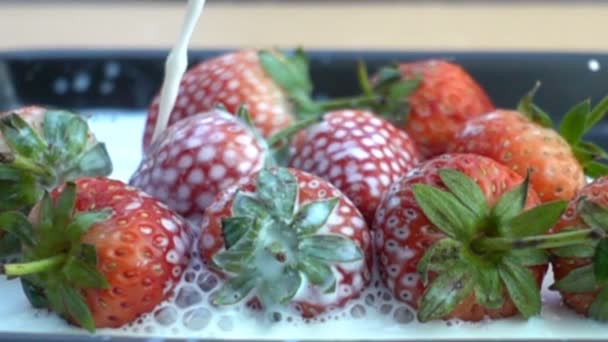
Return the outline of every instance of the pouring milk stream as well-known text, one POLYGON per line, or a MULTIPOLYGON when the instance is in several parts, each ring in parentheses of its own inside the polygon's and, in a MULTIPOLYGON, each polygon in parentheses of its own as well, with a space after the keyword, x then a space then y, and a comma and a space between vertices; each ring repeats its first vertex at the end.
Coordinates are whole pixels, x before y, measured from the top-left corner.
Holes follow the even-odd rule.
POLYGON ((154 129, 152 141, 155 141, 159 135, 163 132, 167 125, 178 94, 179 86, 181 79, 187 68, 188 62, 188 46, 195 27, 202 13, 205 2, 205 0, 189 0, 184 20, 181 31, 175 44, 168 56, 165 63, 165 72, 164 79, 161 90, 158 120, 154 129))

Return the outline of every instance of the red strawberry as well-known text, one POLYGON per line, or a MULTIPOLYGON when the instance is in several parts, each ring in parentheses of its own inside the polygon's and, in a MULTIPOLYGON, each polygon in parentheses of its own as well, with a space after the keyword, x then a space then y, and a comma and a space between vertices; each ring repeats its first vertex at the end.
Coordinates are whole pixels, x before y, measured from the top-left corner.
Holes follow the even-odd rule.
MULTIPOLYGON (((606 253, 608 249, 608 242, 605 238, 597 243, 592 242, 551 250, 555 256, 552 262, 556 282, 551 288, 559 291, 566 305, 578 313, 602 321, 608 321, 608 289, 605 284, 608 279, 606 253)), ((596 229, 592 232, 604 236, 608 226, 608 177, 603 177, 584 187, 576 198, 571 201, 569 206, 553 231, 557 232, 578 231, 591 228, 596 229)))
POLYGON ((359 295, 370 279, 372 254, 369 231, 362 216, 350 201, 333 186, 321 179, 298 170, 281 168, 268 169, 264 168, 258 174, 250 176, 238 187, 222 192, 205 213, 199 243, 199 251, 204 261, 215 271, 227 278, 227 282, 214 296, 213 302, 217 305, 229 305, 245 299, 258 299, 266 310, 276 305, 292 305, 305 317, 312 317, 330 308, 343 306, 348 300, 359 295))
POLYGON ((51 190, 60 184, 80 177, 107 176, 112 172, 112 164, 104 144, 97 142, 85 119, 77 114, 61 110, 52 110, 35 106, 31 106, 0 114, 0 189, 0 210, 28 209, 41 198, 45 190, 51 190))
POLYGON ((0 226, 18 236, 24 245, 23 263, 4 265, 2 269, 7 276, 21 276, 25 282, 28 296, 35 306, 46 306, 72 322, 92 331, 97 327, 119 327, 134 320, 142 314, 150 311, 158 304, 166 299, 179 279, 188 261, 191 239, 187 224, 162 204, 143 193, 128 186, 121 182, 102 178, 83 178, 54 191, 50 196, 46 195, 30 215, 31 224, 26 217, 17 212, 6 212, 0 216, 0 226))
MULTIPOLYGON (((291 95, 306 99, 309 95, 311 88, 309 83, 306 57, 301 53, 290 59, 275 52, 248 50, 243 50, 225 54, 200 63, 188 70, 182 79, 176 104, 170 116, 169 125, 189 116, 212 110, 218 105, 224 105, 230 113, 236 113, 239 107, 245 103, 256 126, 261 132, 263 136, 268 137, 291 124, 294 120, 295 110, 299 108, 298 101, 294 100, 295 106, 289 103, 291 95), (302 83, 291 80, 292 76, 302 83), (282 80, 287 80, 288 84, 284 84, 282 80)), ((159 97, 157 96, 150 107, 144 135, 144 149, 150 145, 159 110, 159 97)))
POLYGON ((377 79, 382 79, 393 73, 399 74, 406 80, 419 80, 418 87, 406 97, 409 105, 409 114, 405 117, 395 117, 393 121, 403 127, 417 143, 423 156, 429 158, 445 152, 450 142, 461 130, 467 119, 489 112, 495 108, 486 93, 479 85, 461 66, 442 60, 431 59, 400 64, 397 70, 393 68, 383 68, 378 74, 377 79))
POLYGON ((174 210, 195 222, 199 222, 204 211, 220 191, 234 185, 243 177, 260 170, 269 155, 265 143, 255 135, 254 131, 238 118, 220 109, 216 109, 205 113, 189 117, 179 121, 167 129, 151 147, 129 183, 147 192, 167 204, 174 210))
POLYGON ((386 121, 367 111, 355 110, 340 110, 327 113, 321 122, 310 127, 304 141, 298 143, 289 163, 291 167, 312 173, 325 179, 340 189, 362 212, 368 223, 372 223, 374 214, 382 196, 391 184, 418 163, 419 156, 414 143, 406 133, 399 130, 386 121))
POLYGON ((497 110, 489 114, 471 119, 450 147, 451 151, 458 152, 473 153, 489 157, 506 165, 523 176, 530 170, 531 176, 531 183, 543 202, 559 199, 570 200, 586 183, 585 172, 594 177, 608 173, 608 168, 600 163, 599 159, 604 158, 608 155, 597 145, 581 141, 582 136, 602 117, 608 105, 608 98, 604 99, 597 107, 591 110, 588 100, 576 106, 564 117, 559 134, 551 128, 550 118, 537 107, 531 104, 531 99, 536 89, 527 95, 519 106, 519 111, 505 110, 497 110))
POLYGON ((437 157, 421 164, 393 185, 383 199, 377 211, 374 226, 382 276, 395 296, 418 309, 418 317, 421 321, 455 318, 476 322, 487 316, 494 318, 511 316, 520 313, 526 317, 538 314, 541 306, 539 289, 547 266, 547 255, 539 248, 547 248, 555 243, 555 236, 530 236, 545 232, 557 221, 566 203, 561 201, 539 205, 538 197, 523 178, 506 167, 488 158, 470 154, 453 154, 437 157))
MULTIPOLYGON (((386 115, 395 115, 395 112, 401 112, 405 102, 404 95, 411 87, 396 79, 387 80, 376 90, 369 90, 362 96, 321 101, 314 101, 311 96, 313 86, 309 76, 308 59, 302 50, 297 50, 292 56, 286 56, 276 51, 243 50, 223 55, 200 63, 187 71, 182 80, 176 104, 170 116, 168 124, 170 125, 186 117, 211 110, 222 104, 230 113, 236 113, 240 105, 245 105, 249 112, 257 129, 267 138, 277 133, 294 122, 296 117, 302 119, 318 117, 330 110, 345 108, 373 108, 386 115)), ((159 96, 150 107, 144 135, 144 151, 150 145, 159 114, 159 96)))

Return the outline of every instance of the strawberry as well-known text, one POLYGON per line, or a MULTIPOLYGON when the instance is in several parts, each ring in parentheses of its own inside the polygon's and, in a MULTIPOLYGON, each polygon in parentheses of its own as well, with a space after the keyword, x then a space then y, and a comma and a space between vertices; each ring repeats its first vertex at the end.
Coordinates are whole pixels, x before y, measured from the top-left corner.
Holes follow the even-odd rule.
POLYGON ((263 309, 270 310, 279 305, 287 305, 294 308, 305 317, 312 317, 330 308, 343 306, 348 300, 359 295, 370 279, 372 256, 369 230, 362 216, 351 202, 333 186, 320 178, 298 170, 282 168, 264 168, 259 173, 251 175, 240 185, 222 192, 207 210, 202 223, 198 248, 204 262, 228 281, 213 295, 212 303, 216 305, 229 305, 248 299, 260 302, 263 309))
POLYGON ((531 175, 531 183, 543 202, 559 199, 571 200, 586 183, 585 174, 596 177, 608 173, 608 167, 601 163, 601 159, 606 158, 608 154, 595 144, 581 141, 583 136, 595 123, 599 121, 608 107, 608 97, 603 100, 595 108, 591 109, 589 101, 585 101, 573 107, 564 117, 559 134, 551 128, 551 121, 546 113, 530 102, 538 87, 538 84, 519 104, 518 111, 508 110, 498 110, 483 116, 472 118, 454 141, 449 150, 454 152, 473 153, 489 157, 506 165, 523 176, 529 171, 531 175))
POLYGON ((470 154, 446 154, 424 162, 392 185, 379 206, 373 226, 382 277, 395 296, 418 309, 419 321, 454 318, 476 322, 487 316, 494 318, 511 316, 519 313, 526 317, 538 314, 541 306, 540 286, 549 261, 543 249, 575 243, 585 237, 578 234, 566 236, 556 235, 540 235, 555 224, 566 206, 566 201, 551 202, 541 205, 537 195, 528 185, 528 181, 506 167, 488 158, 470 154))
MULTIPOLYGON (((276 52, 266 51, 244 50, 225 54, 198 64, 188 70, 182 79, 177 101, 169 120, 169 125, 189 116, 212 110, 218 105, 222 105, 231 113, 236 113, 239 107, 245 104, 256 126, 264 136, 268 137, 291 124, 295 118, 295 113, 308 101, 312 87, 308 78, 307 59, 300 51, 293 57, 288 58, 276 52)), ((159 110, 159 96, 156 96, 150 107, 144 133, 144 149, 150 145, 159 110)))
POLYGON ((272 136, 266 141, 259 134, 251 122, 246 111, 242 107, 237 117, 219 108, 180 120, 166 130, 149 149, 139 167, 132 177, 130 183, 166 203, 174 210, 193 222, 199 222, 205 210, 220 191, 238 183, 241 178, 258 171, 266 164, 275 162, 281 149, 271 149, 270 145, 274 146, 290 133, 297 132, 301 123, 307 125, 309 121, 301 121, 272 136))
MULTIPOLYGON (((484 114, 493 110, 494 106, 483 88, 459 65, 442 60, 432 59, 399 64, 394 67, 386 67, 381 69, 374 78, 376 85, 381 84, 385 81, 399 77, 411 82, 411 93, 406 91, 408 110, 395 116, 390 116, 391 121, 408 132, 417 144, 423 157, 429 158, 446 152, 449 143, 461 130, 468 119, 484 114)), ((361 82, 367 82, 364 78, 361 82)))
POLYGON ((31 106, 0 114, 0 189, 0 211, 16 209, 28 209, 41 198, 45 190, 50 190, 63 183, 80 177, 99 176, 108 176, 112 171, 112 164, 104 144, 97 142, 86 121, 78 114, 60 110, 52 110, 35 106, 31 106))
POLYGON ((418 163, 419 158, 417 149, 410 137, 404 132, 397 129, 392 125, 369 111, 353 110, 338 110, 326 114, 321 122, 311 126, 305 139, 298 142, 289 164, 290 166, 316 175, 328 181, 341 190, 360 210, 370 225, 373 220, 374 214, 382 196, 390 185, 418 163))
MULTIPOLYGON (((410 85, 394 79, 387 80, 377 89, 366 91, 365 95, 349 98, 331 99, 323 101, 314 101, 311 96, 313 86, 310 78, 307 57, 301 49, 288 57, 276 51, 260 50, 243 50, 225 54, 200 63, 188 70, 182 79, 176 104, 168 120, 169 126, 183 118, 211 110, 220 105, 224 107, 231 113, 235 113, 243 104, 250 113, 256 128, 267 138, 271 137, 300 119, 318 118, 327 111, 345 108, 372 108, 387 115, 395 115, 405 103, 404 94, 410 91, 410 85)), ((158 95, 150 106, 143 139, 144 151, 151 145, 155 129, 160 132, 165 128, 162 122, 158 123, 160 99, 158 95)))
POLYGON ((173 213, 162 204, 144 193, 132 188, 121 182, 102 178, 83 178, 46 194, 30 214, 29 219, 19 212, 6 212, 0 215, 0 227, 16 235, 23 244, 23 255, 20 263, 3 265, 2 272, 9 277, 21 277, 29 299, 35 307, 48 307, 73 323, 92 331, 97 327, 119 327, 134 320, 142 314, 150 311, 158 304, 167 298, 186 266, 191 242, 190 232, 185 221, 173 213))
POLYGON ((590 242, 574 246, 552 249, 554 256, 552 263, 556 282, 550 287, 554 290, 559 291, 562 296, 564 303, 578 313, 602 321, 608 321, 608 288, 605 283, 608 278, 608 241, 605 237, 608 226, 608 177, 602 177, 582 189, 575 199, 571 201, 566 211, 554 229, 555 232, 576 232, 582 229, 595 228, 594 233, 604 238, 597 242, 590 242))

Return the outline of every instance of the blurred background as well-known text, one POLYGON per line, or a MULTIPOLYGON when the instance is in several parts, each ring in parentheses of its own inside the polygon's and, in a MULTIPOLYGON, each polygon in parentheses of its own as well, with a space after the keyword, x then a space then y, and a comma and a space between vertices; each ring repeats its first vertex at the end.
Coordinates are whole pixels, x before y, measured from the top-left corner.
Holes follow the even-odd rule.
MULTIPOLYGON (((608 14, 608 1, 578 0, 545 1, 497 0, 492 1, 472 0, 247 0, 209 0, 203 18, 194 36, 192 46, 198 48, 228 48, 252 46, 265 46, 290 47, 302 45, 308 48, 356 49, 461 50, 541 50, 564 51, 608 51, 608 41, 605 37, 608 14)), ((0 50, 38 48, 168 48, 176 37, 187 0, 0 0, 0 50)))

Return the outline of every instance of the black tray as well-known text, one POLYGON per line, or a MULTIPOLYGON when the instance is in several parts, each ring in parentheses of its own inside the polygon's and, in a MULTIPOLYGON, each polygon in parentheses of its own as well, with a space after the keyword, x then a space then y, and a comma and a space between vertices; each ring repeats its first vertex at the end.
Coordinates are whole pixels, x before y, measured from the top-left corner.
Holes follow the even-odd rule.
MULTIPOLYGON (((497 106, 512 108, 521 96, 539 79, 543 85, 536 98, 537 103, 558 120, 571 105, 590 97, 594 103, 608 93, 608 54, 590 53, 568 53, 484 52, 474 53, 452 52, 415 52, 311 51, 311 74, 317 86, 316 92, 318 96, 343 96, 358 93, 355 71, 357 59, 364 59, 372 71, 389 62, 435 57, 453 60, 463 65, 485 88, 497 106)), ((43 104, 77 109, 86 108, 111 108, 145 109, 161 84, 166 51, 154 50, 94 50, 80 51, 62 50, 58 51, 23 51, 0 53, 0 110, 6 110, 22 104, 43 104)), ((608 121, 604 121, 590 133, 590 139, 608 148, 608 139, 604 138, 608 130, 608 121)), ((190 53, 190 62, 194 63, 218 54, 224 51, 194 51, 190 53)))
MULTIPOLYGON (((608 54, 590 53, 560 53, 494 52, 490 53, 436 52, 414 52, 310 51, 312 76, 317 86, 316 95, 320 97, 352 95, 358 92, 355 70, 357 61, 363 58, 372 71, 385 63, 434 57, 451 59, 463 65, 485 88, 497 106, 510 108, 514 107, 518 100, 538 79, 544 84, 536 99, 537 103, 557 119, 572 105, 590 97, 594 103, 608 93, 608 54)), ((132 109, 145 109, 161 84, 166 51, 154 50, 75 50, 48 51, 21 51, 0 53, 0 110, 6 110, 27 104, 39 104, 76 109, 103 108, 132 109)), ((0 333, 0 341, 98 341, 110 341, 107 337, 93 336, 48 336, 0 333)), ((608 119, 604 119, 589 135, 590 139, 608 149, 608 119)), ((190 53, 191 64, 223 52, 224 51, 194 51, 190 53)), ((112 341, 148 341, 144 338, 139 339, 112 339, 112 341)))

